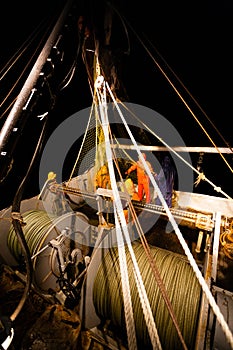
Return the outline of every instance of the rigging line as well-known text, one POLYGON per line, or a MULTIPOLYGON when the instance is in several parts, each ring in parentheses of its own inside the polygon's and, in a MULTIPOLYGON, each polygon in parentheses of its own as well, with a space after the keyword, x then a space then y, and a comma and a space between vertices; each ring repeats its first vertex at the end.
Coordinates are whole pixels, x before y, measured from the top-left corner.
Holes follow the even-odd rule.
POLYGON ((119 260, 121 278, 121 282, 123 298, 124 307, 125 315, 125 319, 127 332, 128 342, 129 349, 133 350, 138 348, 137 347, 136 335, 135 324, 133 315, 132 298, 131 300, 130 289, 129 278, 128 274, 125 247, 122 234, 118 217, 118 214, 116 210, 116 206, 114 204, 114 211, 116 232, 119 260))
POLYGON ((229 145, 229 142, 227 142, 222 134, 215 125, 204 110, 195 98, 190 92, 188 89, 178 76, 171 67, 166 61, 153 44, 145 35, 146 34, 142 33, 145 37, 145 38, 156 52, 157 54, 162 60, 172 73, 184 89, 195 103, 206 118, 217 133, 229 149, 233 152, 233 148, 229 145))
MULTIPOLYGON (((53 28, 54 22, 57 18, 57 17, 60 13, 59 9, 58 11, 57 9, 57 14, 53 15, 52 19, 50 18, 47 19, 47 22, 44 24, 44 26, 46 30, 38 44, 36 48, 36 50, 34 50, 33 54, 28 63, 29 65, 29 63, 40 49, 41 45, 44 41, 45 39, 51 31, 52 26, 53 28), (48 24, 46 27, 46 24, 47 23, 48 24)), ((30 38, 30 42, 33 42, 32 38, 31 40, 30 38)), ((37 36, 34 36, 34 40, 35 38, 37 36)), ((42 27, 41 31, 43 29, 42 27)))
POLYGON ((121 276, 124 307, 125 313, 126 327, 128 338, 129 345, 129 349, 133 350, 137 349, 135 326, 133 313, 132 300, 130 294, 129 278, 128 273, 123 238, 121 232, 119 229, 118 214, 120 217, 120 219, 123 224, 123 229, 127 231, 126 236, 128 235, 127 225, 126 224, 122 206, 117 188, 112 159, 111 149, 109 141, 108 127, 108 123, 107 116, 105 94, 102 94, 102 100, 98 89, 97 92, 97 96, 99 101, 99 105, 100 115, 105 138, 106 150, 106 155, 108 163, 108 167, 110 176, 112 191, 113 189, 114 207, 114 211, 116 211, 118 215, 115 215, 116 225, 116 232, 120 234, 117 236, 120 267, 121 276))
MULTIPOLYGON (((148 298, 144 283, 143 282, 139 267, 135 255, 129 236, 125 236, 125 237, 132 261, 133 265, 133 269, 134 275, 135 280, 139 296, 146 324, 147 324, 148 331, 153 349, 162 349, 157 329, 154 318, 148 298)), ((118 215, 116 212, 117 220, 117 222, 119 222, 118 215)))
POLYGON ((14 65, 22 55, 25 51, 27 48, 28 47, 24 47, 24 48, 21 52, 21 48, 16 52, 12 58, 8 61, 6 66, 4 66, 2 70, 1 69, 0 74, 2 74, 0 78, 0 82, 1 81, 14 65), (17 54, 17 56, 14 60, 14 58, 17 54), (20 54, 17 53, 20 51, 20 54), (5 72, 3 72, 4 70, 5 68, 5 72))
MULTIPOLYGON (((125 149, 121 149, 121 150, 127 157, 131 162, 134 162, 134 160, 125 149)), ((115 141, 119 148, 120 148, 120 146, 119 142, 115 137, 115 141)))
MULTIPOLYGON (((116 167, 122 185, 125 193, 127 193, 127 189, 125 185, 124 180, 121 173, 119 166, 119 164, 117 160, 117 156, 114 148, 112 148, 112 151, 114 163, 116 167)), ((140 224, 137 217, 135 209, 130 198, 129 199, 129 207, 131 211, 132 217, 133 215, 133 220, 136 221, 137 219, 138 226, 137 231, 138 229, 139 236, 144 234, 140 224)), ((114 140, 117 141, 114 137, 113 138, 112 132, 110 128, 109 132, 112 144, 113 144, 114 140)))
POLYGON ((0 120, 3 116, 4 118, 4 116, 9 110, 13 105, 17 99, 17 95, 13 100, 8 106, 8 108, 7 106, 2 114, 1 113, 0 120))
POLYGON ((142 40, 139 36, 134 30, 129 23, 128 24, 144 48, 145 50, 151 58, 152 60, 171 86, 183 103, 188 110, 199 125, 201 129, 202 129, 204 133, 216 149, 228 167, 231 171, 232 173, 233 171, 233 169, 219 150, 212 139, 203 126, 198 119, 195 114, 192 110, 188 104, 182 96, 178 90, 172 82, 159 64, 153 56, 149 50, 145 45, 142 40))
MULTIPOLYGON (((150 172, 148 167, 144 159, 141 155, 133 136, 117 104, 115 104, 125 126, 128 131, 129 135, 131 135, 131 139, 135 145, 135 147, 145 168, 152 183, 154 188, 158 188, 158 193, 163 206, 167 214, 168 218, 172 225, 182 247, 197 278, 198 282, 199 282, 204 293, 212 309, 216 316, 216 318, 221 326, 224 333, 233 350, 233 335, 225 319, 210 290, 208 285, 201 272, 186 242, 181 233, 177 223, 174 218, 167 204, 162 195, 160 197, 160 191, 158 187, 154 178, 150 172)), ((113 96, 109 88, 109 92, 112 97, 113 96)))
POLYGON ((137 227, 138 227, 138 231, 141 242, 146 254, 154 276, 156 280, 158 287, 161 292, 163 298, 168 310, 171 317, 173 323, 175 327, 179 338, 183 347, 183 348, 187 350, 187 346, 186 345, 182 334, 175 314, 170 300, 167 294, 167 291, 162 279, 160 273, 152 256, 150 248, 144 233, 142 229, 137 216, 133 205, 131 201, 131 199, 129 205, 129 206, 133 208, 134 221, 137 227))
MULTIPOLYGON (((95 50, 87 49, 85 49, 86 40, 90 37, 86 37, 85 36, 84 41, 82 48, 82 56, 83 62, 85 66, 88 77, 88 81, 93 100, 95 96, 96 98, 96 92, 94 86, 95 77, 97 69, 98 70, 100 70, 99 59, 98 61, 98 56, 97 56, 99 48, 99 44, 95 37, 95 33, 92 35, 94 36, 95 50), (90 67, 89 67, 86 55, 87 50, 88 52, 92 52, 94 57, 93 67, 94 73, 94 78, 90 67)), ((99 71, 99 73, 97 75, 101 73, 99 71)))
MULTIPOLYGON (((93 86, 93 82, 92 73, 87 61, 86 53, 87 49, 85 49, 85 40, 88 38, 85 38, 82 51, 82 56, 83 62, 85 66, 88 77, 89 83, 92 87, 93 86)), ((91 51, 94 55, 94 51, 90 50, 87 50, 90 52, 91 51)))
POLYGON ((166 305, 171 318, 183 348, 187 350, 187 346, 186 345, 182 334, 175 314, 170 300, 167 294, 167 291, 162 279, 160 275, 160 273, 152 256, 150 248, 144 233, 142 229, 131 200, 129 202, 129 207, 133 216, 133 219, 136 225, 139 236, 143 247, 148 259, 148 261, 151 267, 152 272, 156 280, 158 287, 161 292, 163 298, 166 305))
MULTIPOLYGON (((161 138, 143 122, 131 111, 129 109, 125 104, 121 102, 121 105, 134 116, 136 120, 142 124, 146 129, 147 130, 152 134, 164 145, 173 153, 180 159, 189 167, 196 173, 199 175, 197 176, 203 177, 203 174, 201 173, 189 163, 171 147, 161 138)), ((221 190, 221 188, 217 186, 207 178, 206 177, 202 178, 209 183, 214 189, 216 191, 223 194, 226 198, 231 199, 232 199, 228 194, 221 190)))
POLYGON ((112 2, 108 1, 106 1, 107 5, 111 7, 112 7, 112 8, 116 13, 120 19, 122 23, 123 29, 124 27, 125 34, 127 39, 128 47, 127 51, 124 53, 129 55, 131 50, 130 49, 130 43, 128 30, 124 20, 122 16, 119 11, 114 7, 116 6, 113 6, 112 2))
MULTIPOLYGON (((85 50, 85 42, 86 38, 85 37, 82 49, 82 54, 81 54, 84 65, 86 69, 87 76, 89 87, 91 92, 92 98, 94 98, 93 83, 92 74, 90 73, 90 69, 87 62, 86 55, 84 54, 85 50)), ((94 55, 94 50, 93 53, 94 55)), ((90 49, 89 51, 91 51, 90 49)))
MULTIPOLYGON (((15 83, 9 91, 0 105, 0 109, 1 108, 8 98, 11 95, 15 88, 17 86, 27 69, 30 65, 33 60, 33 59, 37 52, 37 50, 36 50, 27 62, 26 66, 24 68, 21 72, 21 73, 15 83)), ((12 105, 17 100, 18 96, 8 105, 8 106, 5 110, 1 116, 2 117, 3 117, 12 105)), ((40 42, 38 45, 39 48, 44 39, 45 35, 41 38, 40 42)), ((17 58, 21 56, 21 55, 17 57, 17 58)), ((12 68, 13 64, 12 66, 9 68, 12 68)), ((16 62, 15 60, 14 64, 16 62)), ((32 40, 31 41, 32 43, 32 40)), ((26 47, 25 48, 26 50, 26 47)))
MULTIPOLYGON (((168 296, 167 291, 162 278, 154 260, 151 254, 149 246, 145 236, 143 232, 140 236, 140 238, 146 254, 156 280, 158 287, 161 292, 163 298, 166 305, 171 318, 183 348, 184 349, 188 350, 187 346, 186 345, 181 331, 179 326, 178 321, 176 316, 171 302, 168 296)), ((137 220, 138 222, 138 217, 137 220)))
MULTIPOLYGON (((4 103, 11 94, 15 88, 18 84, 20 80, 26 71, 28 67, 29 67, 31 62, 33 58, 33 55, 27 63, 23 70, 22 69, 21 73, 18 78, 15 82, 12 87, 9 91, 2 103, 0 105, 0 109, 4 103)), ((17 97, 14 100, 14 102, 17 98, 17 97)), ((3 116, 6 112, 6 111, 3 114, 3 116)), ((9 105, 8 108, 6 109, 9 109, 9 105)))
POLYGON ((69 70, 67 74, 64 78, 60 85, 60 91, 61 91, 69 85, 72 80, 72 79, 77 68, 77 63, 78 59, 81 49, 81 44, 80 42, 81 36, 79 36, 79 42, 75 57, 70 69, 69 70), (64 85, 61 84, 65 83, 64 84, 64 85))
POLYGON ((71 82, 77 67, 76 64, 76 62, 75 59, 69 71, 66 76, 63 80, 62 83, 66 83, 60 88, 60 92, 61 91, 67 87, 68 85, 69 87, 70 82, 71 82))
POLYGON ((91 82, 89 78, 88 77, 88 82, 90 90, 92 97, 93 100, 95 98, 92 85, 91 86, 91 82))
MULTIPOLYGON (((42 24, 40 24, 46 21, 44 19, 34 30, 27 39, 19 48, 15 53, 10 59, 7 63, 0 71, 0 81, 2 80, 9 71, 22 55, 24 52, 24 51, 28 49, 28 44, 32 43, 38 35, 38 28, 40 28, 42 24), (4 71, 5 69, 5 73, 4 71)), ((46 22, 44 25, 45 29, 46 27, 46 22)))
MULTIPOLYGON (((106 149, 106 154, 109 147, 108 165, 111 158, 110 164, 113 171, 113 184, 114 182, 113 191, 113 195, 119 202, 119 206, 116 201, 114 206, 116 225, 116 229, 118 230, 118 234, 120 234, 120 245, 118 245, 118 250, 121 249, 123 243, 123 239, 121 231, 122 229, 126 240, 128 248, 130 252, 134 268, 134 273, 136 282, 138 289, 139 295, 143 310, 146 323, 147 323, 148 329, 152 344, 154 349, 161 349, 161 345, 158 336, 157 330, 146 291, 142 279, 135 255, 129 237, 129 233, 127 228, 126 230, 126 221, 123 212, 123 210, 118 191, 116 184, 116 180, 113 167, 113 162, 114 156, 112 153, 112 149, 110 145, 110 127, 108 122, 107 111, 105 110, 106 117, 105 120, 102 120, 106 138, 105 142, 108 141, 106 149), (114 195, 114 187, 116 187, 115 191, 114 195), (122 218, 124 219, 122 224, 122 218)), ((106 105, 106 98, 103 103, 106 105)), ((122 267, 127 269, 127 265, 122 267)), ((125 256, 125 249, 124 254, 125 256)))
POLYGON ((68 181, 67 182, 67 186, 69 186, 69 184, 72 178, 73 174, 75 170, 81 153, 86 137, 89 127, 93 111, 93 109, 94 103, 92 103, 91 109, 87 125, 83 139, 75 162, 72 170, 68 181))
MULTIPOLYGON (((23 294, 17 306, 10 317, 13 322, 18 316, 26 302, 28 294, 29 293, 33 277, 33 269, 30 257, 30 253, 29 248, 24 235, 21 222, 17 219, 13 217, 12 223, 15 233, 20 244, 23 252, 26 266, 26 271, 27 277, 26 286, 24 290, 23 294)), ((34 153, 31 160, 27 171, 19 186, 14 198, 12 206, 11 215, 15 212, 20 214, 20 210, 22 197, 29 177, 33 169, 36 160, 41 153, 42 147, 44 143, 47 130, 48 119, 46 119, 44 123, 38 140, 35 149, 34 153)))
POLYGON ((231 171, 232 173, 233 171, 233 169, 232 168, 223 155, 220 151, 216 144, 215 144, 213 140, 204 127, 198 119, 197 117, 188 104, 184 99, 177 89, 165 73, 158 64, 151 54, 150 55, 153 60, 159 68, 160 70, 179 97, 191 114, 196 121, 199 125, 201 129, 202 129, 204 133, 218 152, 223 160, 231 171))
MULTIPOLYGON (((137 226, 138 228, 138 232, 146 253, 148 257, 151 267, 161 292, 171 317, 171 318, 184 349, 187 349, 186 345, 181 332, 171 303, 167 295, 166 290, 157 268, 150 253, 150 249, 138 219, 136 219, 137 226)), ((124 124, 126 123, 127 127, 126 128, 131 139, 135 145, 139 156, 140 154, 140 159, 142 158, 144 162, 142 163, 145 167, 147 173, 153 180, 152 184, 154 185, 154 188, 157 192, 162 203, 166 201, 165 200, 159 188, 146 163, 146 162, 142 156, 140 151, 137 146, 136 142, 123 116, 119 111, 119 108, 117 108, 119 114, 124 124), (162 201, 161 199, 162 196, 162 201)), ((117 103, 109 87, 108 83, 106 83, 108 90, 113 101, 116 107, 117 103)), ((130 200, 131 204, 132 206, 132 202, 130 200)))

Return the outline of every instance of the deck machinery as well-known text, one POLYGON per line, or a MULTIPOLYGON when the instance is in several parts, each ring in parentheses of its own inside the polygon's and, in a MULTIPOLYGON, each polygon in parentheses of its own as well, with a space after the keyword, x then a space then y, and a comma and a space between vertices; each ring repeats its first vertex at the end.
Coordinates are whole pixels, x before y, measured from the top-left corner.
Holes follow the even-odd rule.
MULTIPOLYGON (((128 223, 128 231, 130 235, 130 247, 126 238, 122 241, 127 270, 129 293, 134 311, 135 332, 138 343, 154 348, 153 342, 159 342, 163 349, 180 348, 187 346, 194 349, 231 349, 232 311, 232 216, 232 202, 227 199, 196 194, 184 193, 177 191, 174 195, 174 204, 170 211, 172 216, 181 230, 185 245, 180 241, 171 225, 163 207, 130 200, 124 192, 120 192, 124 210, 128 210, 131 204, 135 209, 136 217, 131 217, 128 223), (134 262, 136 258, 144 287, 139 288, 139 294, 134 262), (152 329, 157 330, 157 336, 148 329, 148 311, 156 322, 152 329), (147 294, 151 311, 139 299, 144 290, 147 294), (142 237, 135 228, 138 224, 145 228, 142 237), (186 256, 187 250, 192 255, 193 260, 186 256), (203 279, 193 267, 194 262, 203 279), (215 207, 220 208, 222 212, 215 212, 215 207), (134 258, 130 255, 134 251, 134 258)), ((129 335, 127 331, 127 318, 130 314, 125 314, 125 293, 122 280, 122 253, 113 212, 111 190, 99 189, 95 192, 88 192, 83 177, 88 177, 87 173, 74 179, 68 184, 58 184, 55 179, 47 180, 40 196, 24 200, 21 205, 23 229, 30 252, 33 266, 33 286, 41 293, 48 296, 55 293, 57 298, 65 305, 79 305, 80 315, 84 328, 89 329, 99 337, 107 336, 113 347, 129 348, 129 335), (113 329, 118 339, 122 337, 120 345, 114 340, 113 329)), ((23 260, 22 251, 9 219, 13 214, 10 207, 1 211, 1 262, 20 270, 23 260)))

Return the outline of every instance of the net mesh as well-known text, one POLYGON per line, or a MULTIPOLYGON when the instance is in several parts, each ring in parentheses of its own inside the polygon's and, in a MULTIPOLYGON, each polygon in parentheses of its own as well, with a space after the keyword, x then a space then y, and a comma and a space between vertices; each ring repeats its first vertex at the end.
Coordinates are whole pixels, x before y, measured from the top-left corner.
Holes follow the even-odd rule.
MULTIPOLYGON (((91 191, 95 191, 96 187, 110 188, 110 186, 104 186, 108 181, 102 177, 105 175, 108 162, 106 155, 106 146, 103 129, 100 106, 93 102, 86 131, 80 149, 76 150, 77 156, 70 178, 85 176, 85 190, 91 191), (99 187, 96 181, 99 173, 102 178, 102 186, 100 180, 99 187)), ((125 172, 138 158, 138 154, 132 145, 132 142, 123 123, 114 103, 107 103, 107 117, 112 153, 112 157, 114 161, 115 171, 117 181, 123 181, 126 177, 125 172), (121 147, 123 143, 125 147, 121 147)), ((146 131, 144 126, 140 120, 136 118, 132 110, 129 110, 125 104, 119 103, 117 104, 123 114, 125 119, 133 134, 137 136, 137 143, 140 145, 151 145, 153 141, 149 131, 146 131)), ((134 172, 131 176, 135 182, 136 180, 136 175, 134 172)))

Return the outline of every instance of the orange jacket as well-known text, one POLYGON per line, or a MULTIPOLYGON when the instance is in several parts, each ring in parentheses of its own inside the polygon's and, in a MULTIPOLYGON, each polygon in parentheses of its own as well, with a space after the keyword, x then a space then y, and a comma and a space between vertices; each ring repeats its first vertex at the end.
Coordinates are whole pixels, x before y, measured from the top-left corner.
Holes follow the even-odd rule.
MULTIPOLYGON (((140 161, 137 161, 135 164, 130 167, 126 173, 129 174, 130 174, 132 171, 137 170, 137 174, 138 184, 141 183, 148 182, 149 180, 149 178, 143 165, 140 161)), ((154 173, 154 172, 151 165, 149 161, 146 161, 147 164, 151 172, 154 173)))

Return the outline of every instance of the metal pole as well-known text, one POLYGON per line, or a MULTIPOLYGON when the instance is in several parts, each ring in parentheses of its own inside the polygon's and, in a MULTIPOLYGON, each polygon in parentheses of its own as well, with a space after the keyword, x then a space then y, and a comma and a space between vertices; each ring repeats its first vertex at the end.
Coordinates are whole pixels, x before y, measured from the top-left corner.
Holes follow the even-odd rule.
MULTIPOLYGON (((66 19, 72 4, 74 0, 69 0, 63 9, 53 29, 42 50, 33 67, 20 92, 1 130, 0 135, 0 160, 2 164, 0 174, 5 171, 4 167, 8 165, 10 159, 21 133, 17 126, 17 122, 18 122, 23 109, 26 109, 28 100, 33 93, 34 93, 33 88, 35 85, 43 67, 47 60, 52 48, 56 42, 58 36, 66 19), (13 146, 9 149, 8 144, 9 140, 12 134, 15 139, 13 146)), ((25 119, 26 119, 28 114, 26 112, 25 119)))

